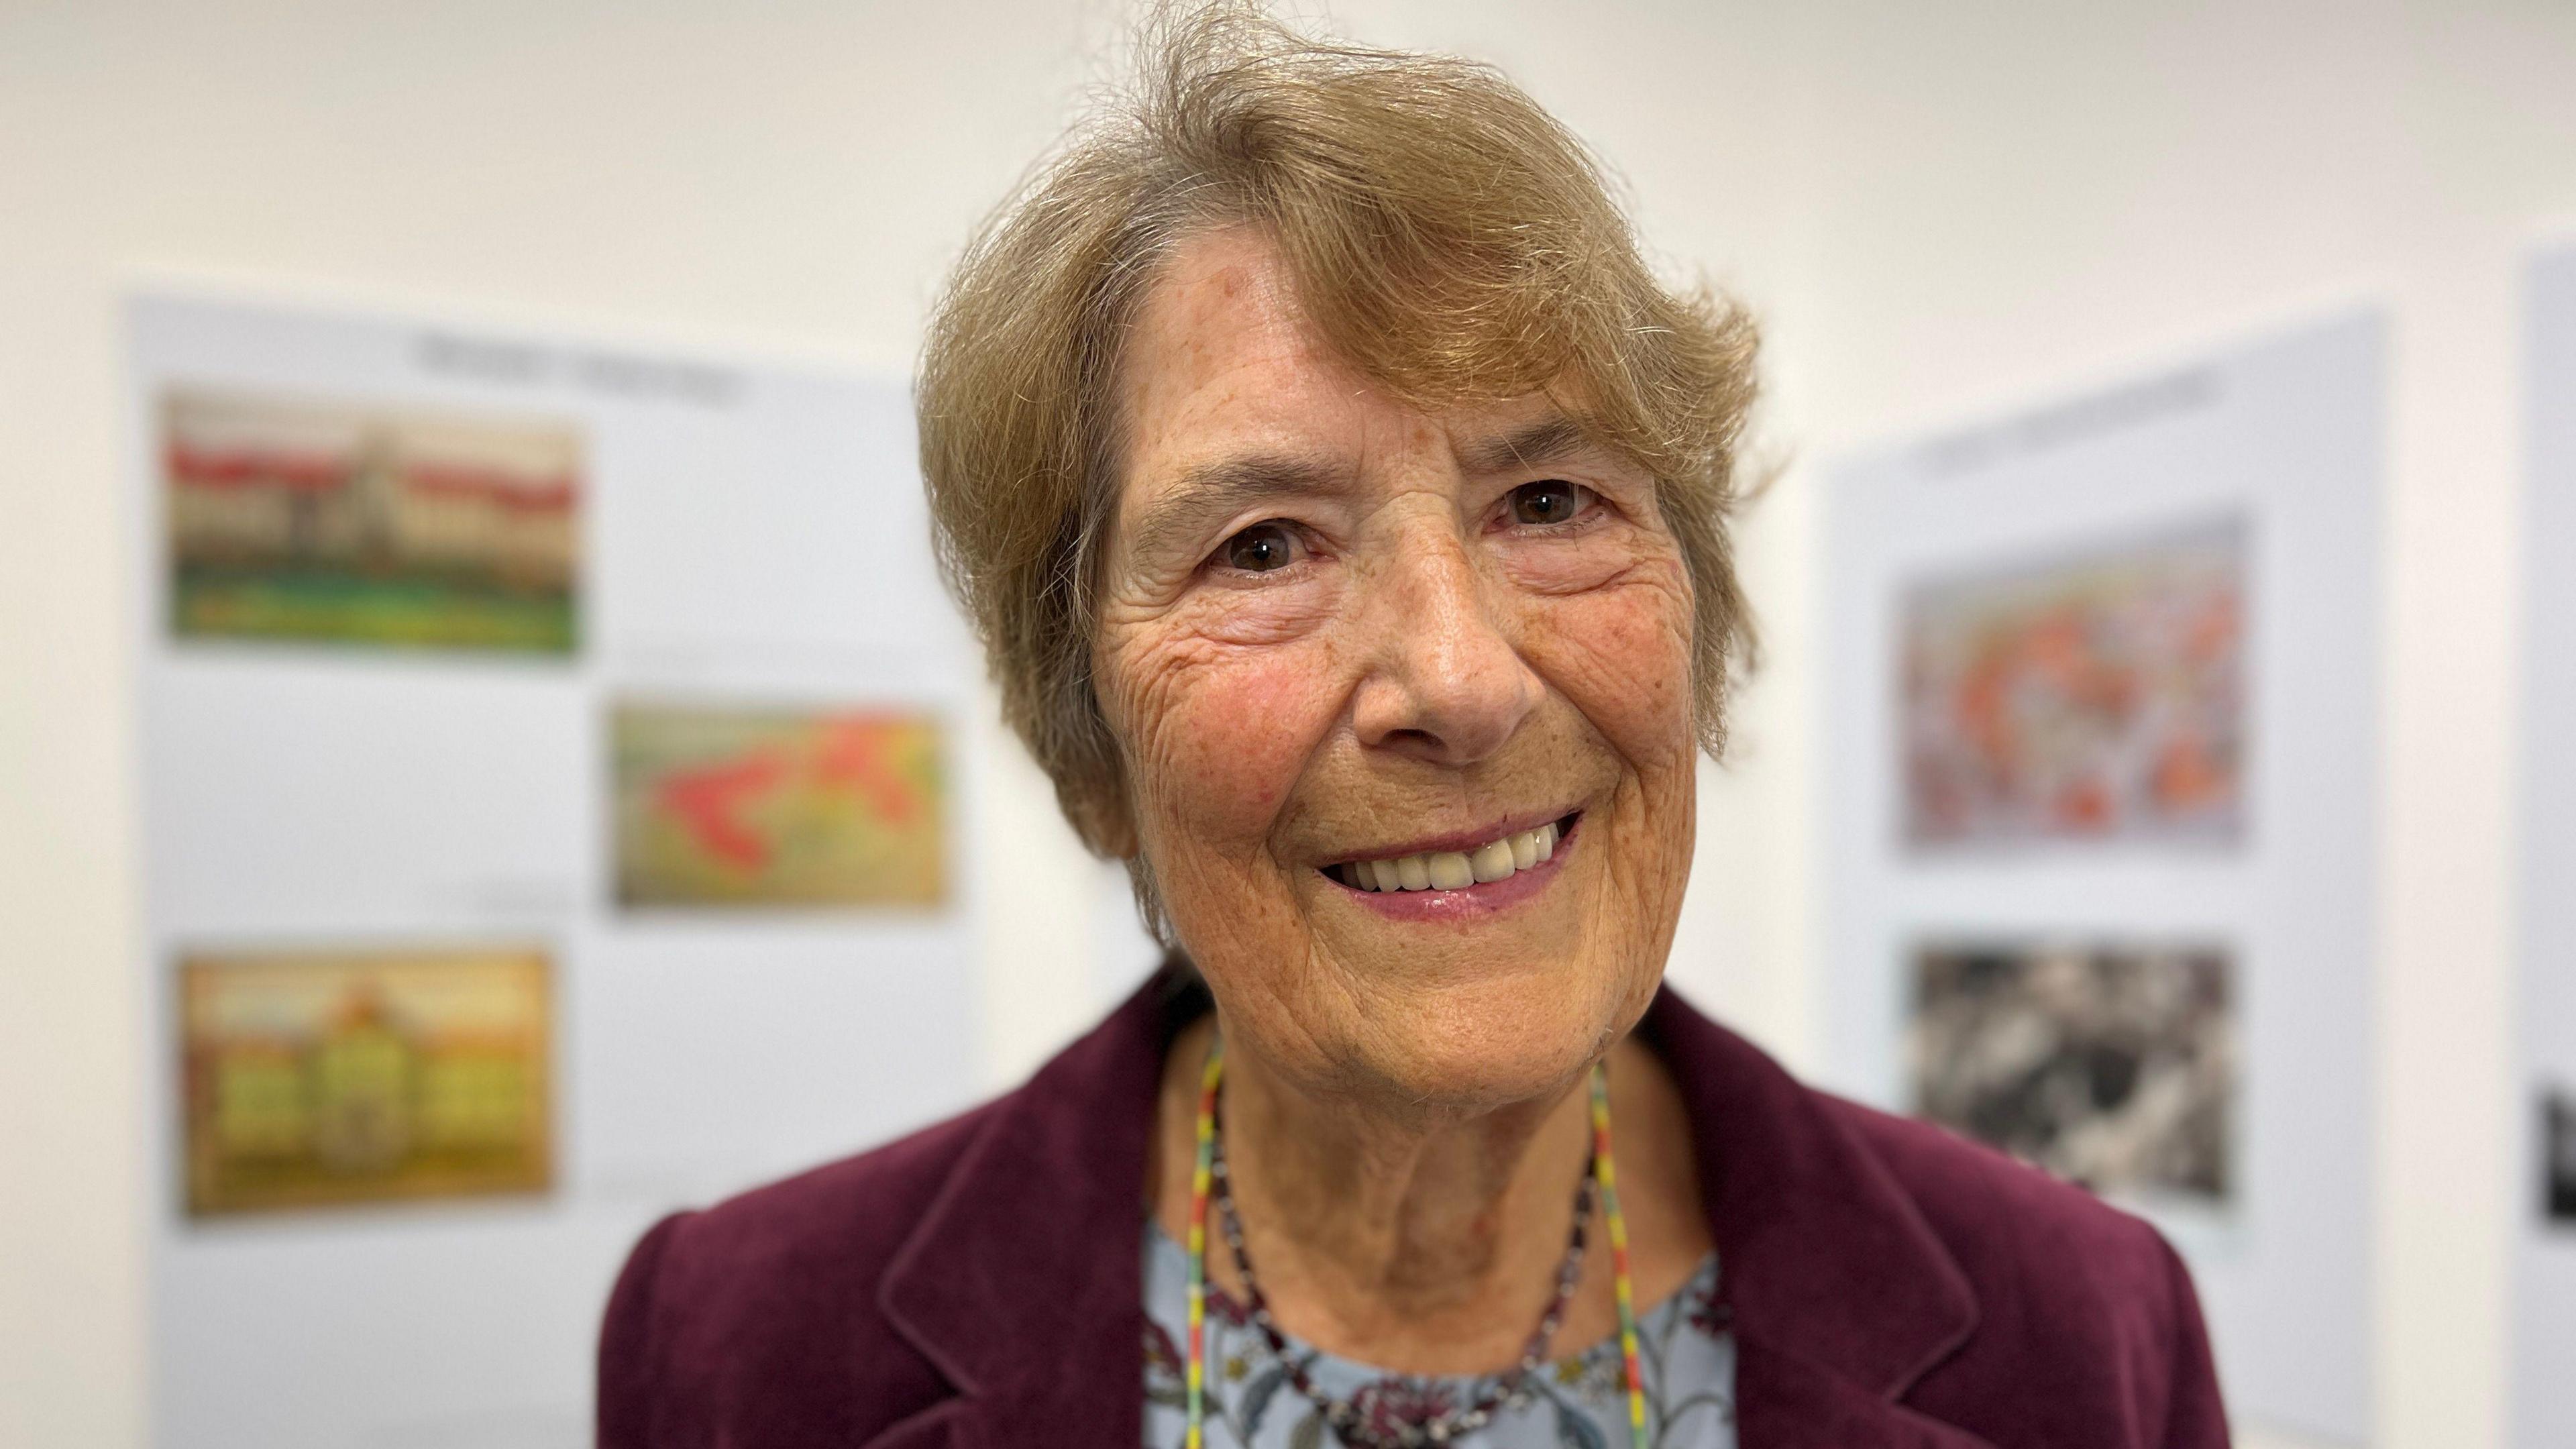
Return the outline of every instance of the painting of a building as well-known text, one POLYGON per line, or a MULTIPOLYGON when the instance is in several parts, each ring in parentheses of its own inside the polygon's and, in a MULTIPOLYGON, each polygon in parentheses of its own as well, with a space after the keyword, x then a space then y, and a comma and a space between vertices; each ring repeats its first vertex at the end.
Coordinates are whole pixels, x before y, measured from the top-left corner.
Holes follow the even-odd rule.
POLYGON ((567 424, 343 405, 185 389, 164 399, 162 465, 169 550, 171 624, 177 635, 563 653, 575 645, 583 459, 578 432, 567 424))
POLYGON ((549 958, 540 950, 474 948, 193 955, 181 965, 182 1059, 188 1211, 196 1216, 435 1197, 465 1197, 542 1191, 551 1179, 549 958))

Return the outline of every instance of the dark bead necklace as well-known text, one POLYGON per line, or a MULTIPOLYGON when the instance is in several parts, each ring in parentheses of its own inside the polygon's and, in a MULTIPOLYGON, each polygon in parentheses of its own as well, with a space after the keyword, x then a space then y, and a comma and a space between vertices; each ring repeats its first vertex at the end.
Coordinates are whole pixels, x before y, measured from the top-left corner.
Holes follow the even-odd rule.
POLYGON ((1530 1378, 1544 1363, 1579 1279, 1599 1170, 1597 1156, 1590 1159, 1574 1196, 1573 1226, 1550 1301, 1516 1365, 1485 1388, 1465 1407, 1444 1411, 1421 1423, 1396 1423, 1385 1433, 1370 1425, 1353 1400, 1331 1397, 1316 1388, 1275 1322, 1253 1270, 1231 1188, 1221 1129, 1211 1134, 1210 1170, 1214 1202, 1246 1295, 1246 1311, 1284 1371, 1287 1382, 1316 1407, 1337 1437, 1353 1449, 1420 1449, 1453 1444, 1487 1425, 1498 1413, 1519 1411, 1536 1394, 1530 1378))

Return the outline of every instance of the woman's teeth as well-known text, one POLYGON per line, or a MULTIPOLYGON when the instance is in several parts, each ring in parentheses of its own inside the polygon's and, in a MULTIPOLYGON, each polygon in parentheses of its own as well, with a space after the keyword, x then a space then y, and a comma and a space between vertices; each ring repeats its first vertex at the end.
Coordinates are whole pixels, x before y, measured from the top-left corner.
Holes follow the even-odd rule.
POLYGON ((1516 832, 1467 852, 1430 852, 1383 860, 1350 862, 1340 870, 1344 882, 1359 889, 1374 891, 1452 890, 1501 880, 1551 858, 1560 834, 1555 822, 1531 830, 1516 832))

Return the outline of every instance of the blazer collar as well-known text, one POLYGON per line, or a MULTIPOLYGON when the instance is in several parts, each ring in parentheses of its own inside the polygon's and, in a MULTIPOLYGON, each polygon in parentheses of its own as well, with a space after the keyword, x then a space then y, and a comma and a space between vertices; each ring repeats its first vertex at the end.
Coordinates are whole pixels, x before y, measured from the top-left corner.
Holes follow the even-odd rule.
POLYGON ((1031 1426, 1045 1425, 1047 1442, 1075 1445, 1141 1443, 1144 1319, 1141 1297, 1146 1159, 1162 1062, 1172 1036, 1207 1006, 1203 989, 1160 971, 1098 1027, 1043 1066, 1029 1082, 997 1102, 888 1268, 877 1295, 881 1311, 969 1401, 948 1422, 953 1442, 971 1445, 1025 1444, 1031 1426))
MULTIPOLYGON (((957 1442, 998 1445, 1041 1423, 1054 1443, 1135 1444, 1141 1432, 1144 1316, 1140 1292, 1145 1158, 1163 1057, 1173 1035, 1207 1006, 1203 989, 1163 972, 992 1110, 887 1268, 879 1308, 969 1402, 945 1418, 957 1442)), ((1973 1332, 1978 1310, 1969 1284, 1898 1182, 1820 1099, 1760 1052, 1664 989, 1639 1028, 1672 1070, 1690 1110, 1699 1175, 1739 1349, 1738 1416, 1745 1442, 1779 1447, 1863 1442, 1960 1448, 1979 1442, 1898 1407, 1894 1401, 1973 1332), (1876 1437, 1834 1437, 1868 1425, 1876 1437)))
POLYGON ((1739 1346, 1738 1415, 1743 1442, 1775 1446, 1850 1444, 1972 1444, 1979 1441, 1901 1410, 1895 1403, 1917 1380, 1967 1342, 1979 1318, 1971 1283, 1893 1174, 1857 1137, 1828 1099, 1800 1084, 1756 1047, 1702 1015, 1668 988, 1660 992, 1638 1030, 1671 1070, 1688 1107, 1703 1201, 1721 1261, 1721 1295, 1739 1346), (1857 1424, 1856 1415, 1882 1418, 1879 1437, 1823 1431, 1832 1422, 1857 1424))

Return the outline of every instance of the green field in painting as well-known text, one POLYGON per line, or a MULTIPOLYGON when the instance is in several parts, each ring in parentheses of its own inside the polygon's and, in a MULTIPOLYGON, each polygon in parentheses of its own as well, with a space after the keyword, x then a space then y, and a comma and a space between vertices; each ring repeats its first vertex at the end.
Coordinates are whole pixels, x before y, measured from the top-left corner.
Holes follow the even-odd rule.
POLYGON ((230 568, 188 563, 177 570, 171 594, 172 628, 181 637, 254 639, 409 648, 489 650, 541 654, 570 654, 576 643, 575 603, 566 592, 518 588, 487 578, 434 576, 415 573, 376 575, 316 569, 230 568))

